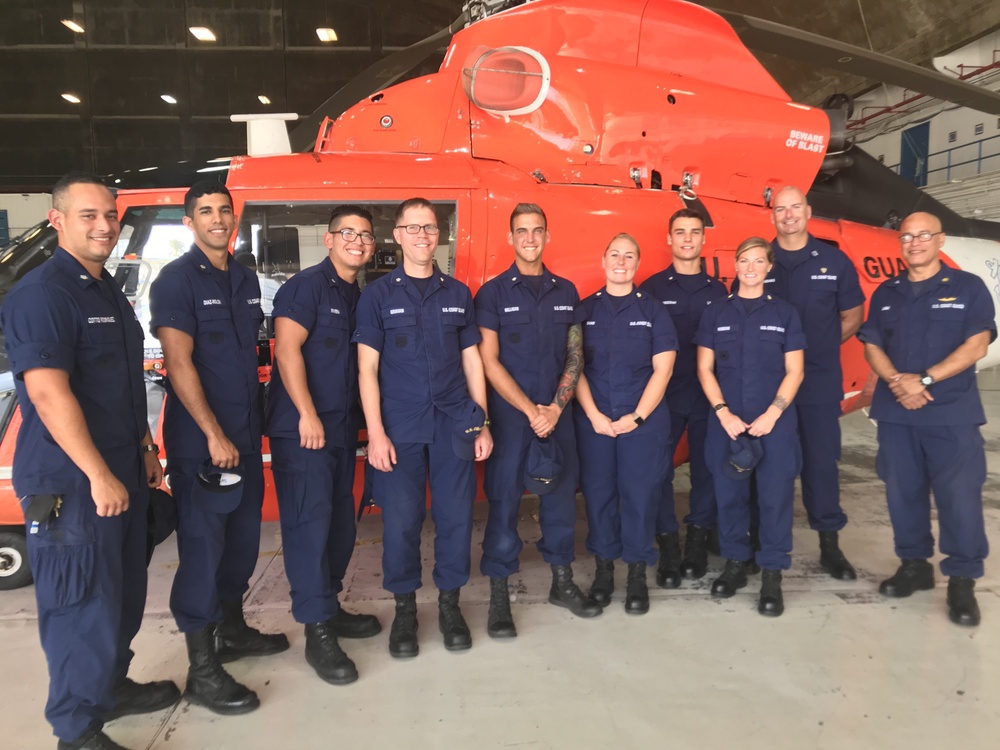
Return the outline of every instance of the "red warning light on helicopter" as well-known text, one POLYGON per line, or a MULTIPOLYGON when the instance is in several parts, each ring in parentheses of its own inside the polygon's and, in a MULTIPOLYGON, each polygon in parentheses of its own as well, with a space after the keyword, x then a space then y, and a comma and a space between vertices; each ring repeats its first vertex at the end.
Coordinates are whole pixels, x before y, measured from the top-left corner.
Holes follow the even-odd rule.
POLYGON ((379 123, 382 128, 388 128, 392 127, 393 123, 393 118, 389 115, 383 115, 380 120, 379 123))

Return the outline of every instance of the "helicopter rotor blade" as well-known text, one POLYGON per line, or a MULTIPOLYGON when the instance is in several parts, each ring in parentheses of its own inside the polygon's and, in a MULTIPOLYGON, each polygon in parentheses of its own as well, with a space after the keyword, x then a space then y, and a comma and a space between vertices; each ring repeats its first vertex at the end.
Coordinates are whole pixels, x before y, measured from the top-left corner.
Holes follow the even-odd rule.
POLYGON ((778 23, 735 12, 711 8, 730 24, 744 43, 750 48, 769 53, 895 85, 985 113, 1000 115, 1000 93, 953 78, 936 71, 892 58, 886 55, 778 23))
POLYGON ((417 66, 437 52, 446 48, 452 36, 466 25, 469 15, 465 11, 448 26, 406 48, 379 60, 338 90, 310 115, 300 121, 290 135, 291 148, 295 152, 309 151, 314 147, 320 125, 325 117, 335 118, 363 99, 395 83, 417 66))

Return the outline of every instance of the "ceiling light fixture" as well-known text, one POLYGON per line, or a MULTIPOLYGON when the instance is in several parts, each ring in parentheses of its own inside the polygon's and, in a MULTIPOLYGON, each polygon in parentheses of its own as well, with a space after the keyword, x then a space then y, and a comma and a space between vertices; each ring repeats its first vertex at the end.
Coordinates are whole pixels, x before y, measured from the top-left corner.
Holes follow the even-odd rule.
POLYGON ((68 102, 75 104, 81 103, 81 99, 77 96, 71 93, 64 93, 60 96, 68 102))
POLYGON ((189 30, 196 39, 203 42, 212 42, 216 41, 216 36, 212 30, 206 27, 197 27, 189 27, 189 30))
POLYGON ((172 105, 177 103, 177 99, 173 96, 169 94, 162 94, 160 98, 165 102, 172 105))
POLYGON ((334 29, 329 27, 322 28, 317 28, 316 31, 318 37, 321 42, 334 42, 338 41, 338 37, 334 29))
POLYGON ((83 26, 77 22, 71 19, 62 19, 60 23, 67 28, 75 33, 80 34, 84 33, 85 30, 83 26))
POLYGON ((260 103, 264 105, 269 105, 271 104, 271 100, 267 96, 262 94, 257 97, 260 103))

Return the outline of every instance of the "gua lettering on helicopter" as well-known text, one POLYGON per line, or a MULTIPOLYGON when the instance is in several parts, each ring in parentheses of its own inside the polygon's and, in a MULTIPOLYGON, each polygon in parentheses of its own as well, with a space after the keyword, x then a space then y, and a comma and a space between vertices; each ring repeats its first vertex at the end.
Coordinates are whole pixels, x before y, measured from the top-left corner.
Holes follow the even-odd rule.
POLYGON ((882 280, 894 277, 906 272, 906 266, 904 261, 900 257, 876 256, 867 256, 863 258, 862 266, 866 275, 873 280, 882 280))

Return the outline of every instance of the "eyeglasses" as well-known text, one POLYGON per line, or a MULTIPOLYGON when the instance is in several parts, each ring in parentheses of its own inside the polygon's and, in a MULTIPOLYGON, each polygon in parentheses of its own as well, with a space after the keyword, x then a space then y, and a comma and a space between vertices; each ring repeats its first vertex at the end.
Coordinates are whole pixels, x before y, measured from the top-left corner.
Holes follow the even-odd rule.
POLYGON ((925 230, 916 234, 906 233, 900 235, 899 238, 900 243, 905 245, 917 240, 924 242, 930 241, 934 237, 944 233, 943 231, 937 232, 932 232, 925 230))
POLYGON ((362 244, 370 245, 375 243, 375 236, 370 232, 364 231, 360 233, 352 229, 340 229, 333 233, 339 233, 345 242, 351 242, 360 237, 362 244))
POLYGON ((395 228, 404 230, 408 234, 415 235, 421 232, 421 230, 428 235, 437 235, 441 231, 437 225, 430 224, 424 225, 411 224, 409 225, 397 225, 395 228))

